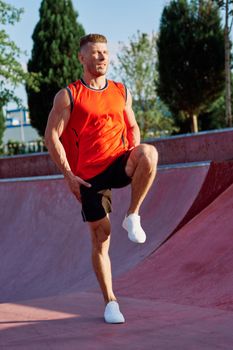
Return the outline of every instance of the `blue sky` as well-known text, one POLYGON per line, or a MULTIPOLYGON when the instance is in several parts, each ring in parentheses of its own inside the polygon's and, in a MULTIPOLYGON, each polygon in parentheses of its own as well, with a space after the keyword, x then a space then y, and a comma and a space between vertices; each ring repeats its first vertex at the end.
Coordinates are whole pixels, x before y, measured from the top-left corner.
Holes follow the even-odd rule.
MULTIPOLYGON (((73 0, 74 7, 79 13, 78 21, 83 25, 86 33, 95 32, 101 33, 107 36, 110 50, 113 56, 117 51, 119 41, 126 43, 138 30, 149 34, 158 31, 161 16, 164 6, 170 1, 164 0, 141 0, 137 1, 133 0, 73 0)), ((6 0, 6 2, 11 4, 18 8, 24 8, 24 13, 22 14, 20 22, 12 26, 5 27, 10 37, 22 50, 27 52, 27 56, 22 56, 21 60, 24 67, 30 57, 33 43, 31 37, 35 26, 39 19, 39 9, 41 0, 6 0)), ((27 100, 24 88, 20 87, 16 91, 17 96, 21 97, 25 105, 27 100)), ((15 105, 9 104, 8 108, 13 108, 15 105)))

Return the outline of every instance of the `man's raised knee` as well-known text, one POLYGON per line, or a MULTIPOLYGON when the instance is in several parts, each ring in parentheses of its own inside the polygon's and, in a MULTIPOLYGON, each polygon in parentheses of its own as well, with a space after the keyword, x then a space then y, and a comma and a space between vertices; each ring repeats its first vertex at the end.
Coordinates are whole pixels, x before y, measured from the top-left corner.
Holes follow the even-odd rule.
POLYGON ((145 170, 149 170, 151 172, 157 165, 158 157, 158 153, 156 149, 153 145, 145 144, 143 144, 139 146, 141 146, 140 153, 140 158, 143 162, 145 167, 145 170))

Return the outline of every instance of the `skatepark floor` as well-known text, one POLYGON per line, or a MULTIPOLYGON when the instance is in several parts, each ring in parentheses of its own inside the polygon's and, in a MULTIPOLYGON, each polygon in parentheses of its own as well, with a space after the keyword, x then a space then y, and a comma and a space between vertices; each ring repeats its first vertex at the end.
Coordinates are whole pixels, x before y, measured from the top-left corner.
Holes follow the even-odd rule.
POLYGON ((120 349, 135 350, 164 349, 193 350, 233 349, 233 215, 233 181, 232 162, 205 163, 160 167, 156 180, 143 204, 141 212, 142 224, 147 234, 147 241, 141 245, 136 245, 128 240, 126 233, 121 227, 129 199, 130 188, 113 191, 112 236, 110 253, 113 272, 113 283, 126 323, 118 325, 105 324, 103 319, 104 303, 91 267, 89 232, 81 219, 79 204, 70 193, 62 177, 58 176, 36 178, 5 179, 0 181, 1 221, 0 246, 0 350, 48 350, 79 350, 120 349))

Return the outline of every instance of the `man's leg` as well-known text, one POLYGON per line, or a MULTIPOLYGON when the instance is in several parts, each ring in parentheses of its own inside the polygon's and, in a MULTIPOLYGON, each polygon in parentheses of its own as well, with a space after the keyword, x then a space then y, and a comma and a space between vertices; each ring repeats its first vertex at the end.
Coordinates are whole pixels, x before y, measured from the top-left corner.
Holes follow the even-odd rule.
POLYGON ((138 214, 141 205, 152 184, 156 174, 157 165, 158 159, 158 155, 155 147, 151 145, 143 144, 134 148, 131 153, 127 162, 125 170, 126 170, 126 174, 132 178, 131 189, 132 187, 131 198, 131 202, 127 213, 128 215, 134 213, 138 214))
POLYGON ((105 303, 107 303, 110 301, 116 300, 115 296, 112 289, 112 281, 111 264, 109 256, 110 236, 110 222, 107 216, 100 220, 93 222, 88 223, 90 227, 92 240, 92 262, 95 273, 101 289, 104 297, 105 303))
POLYGON ((142 203, 152 184, 156 174, 157 165, 158 159, 158 155, 156 150, 154 146, 145 144, 143 144, 134 148, 131 153, 128 160, 125 168, 126 174, 132 178, 131 187, 131 200, 127 215, 123 222, 123 226, 128 232, 128 236, 131 241, 138 243, 144 243, 146 239, 146 235, 144 231, 141 226, 140 221, 139 210, 142 203))
POLYGON ((100 220, 93 222, 88 223, 91 231, 92 241, 92 261, 94 270, 101 289, 103 294, 106 305, 104 316, 106 322, 111 323, 123 323, 125 320, 119 309, 119 305, 116 301, 112 286, 112 279, 111 264, 109 255, 110 235, 111 230, 109 217, 107 216, 100 220))

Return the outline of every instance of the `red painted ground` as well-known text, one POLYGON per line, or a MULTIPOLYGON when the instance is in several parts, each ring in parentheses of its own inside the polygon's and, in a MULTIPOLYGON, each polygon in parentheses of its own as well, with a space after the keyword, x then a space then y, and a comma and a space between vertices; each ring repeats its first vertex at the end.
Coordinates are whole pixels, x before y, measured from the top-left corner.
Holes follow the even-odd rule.
POLYGON ((129 198, 129 189, 115 191, 113 205, 115 210, 112 216, 113 230, 112 234, 111 253, 115 288, 118 293, 120 304, 127 321, 125 325, 106 325, 103 321, 104 304, 91 269, 89 235, 80 217, 78 204, 69 192, 63 180, 43 180, 0 183, 1 222, 0 248, 0 349, 21 349, 25 350, 64 349, 88 350, 95 349, 189 349, 232 349, 233 339, 233 272, 232 238, 233 234, 233 189, 230 170, 232 166, 219 165, 223 172, 214 171, 212 165, 167 169, 160 170, 157 179, 142 208, 142 221, 148 236, 147 243, 138 246, 129 242, 121 226, 129 198), (179 224, 188 218, 189 222, 173 234, 179 224))
POLYGON ((120 295, 131 296, 133 291, 135 298, 159 300, 179 304, 195 305, 195 306, 216 308, 233 312, 233 202, 233 185, 232 185, 211 204, 191 221, 180 230, 156 252, 129 272, 120 278, 117 283, 120 295), (129 279, 131 283, 129 287, 129 279))

